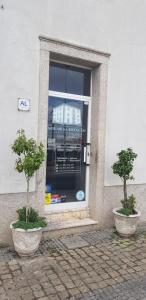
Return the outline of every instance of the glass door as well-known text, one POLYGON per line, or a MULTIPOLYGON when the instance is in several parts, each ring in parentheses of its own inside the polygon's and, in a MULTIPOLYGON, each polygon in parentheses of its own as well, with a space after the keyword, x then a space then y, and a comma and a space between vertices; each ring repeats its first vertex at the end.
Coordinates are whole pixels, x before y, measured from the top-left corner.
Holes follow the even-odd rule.
POLYGON ((79 95, 50 91, 48 99, 48 127, 47 150, 46 182, 46 198, 45 202, 50 205, 54 204, 65 203, 82 202, 86 200, 87 188, 88 161, 87 156, 89 151, 88 147, 89 143, 89 106, 89 97, 83 97, 79 95))

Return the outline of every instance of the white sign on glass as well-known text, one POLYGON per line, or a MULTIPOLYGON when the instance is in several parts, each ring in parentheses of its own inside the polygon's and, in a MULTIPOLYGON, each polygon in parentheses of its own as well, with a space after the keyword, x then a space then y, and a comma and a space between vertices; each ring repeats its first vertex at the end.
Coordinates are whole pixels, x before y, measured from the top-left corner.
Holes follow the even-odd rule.
POLYGON ((30 109, 30 100, 25 98, 19 98, 18 101, 18 110, 21 111, 29 111, 30 109))
POLYGON ((85 195, 84 191, 81 190, 77 192, 76 194, 76 198, 79 202, 80 201, 84 200, 85 195))

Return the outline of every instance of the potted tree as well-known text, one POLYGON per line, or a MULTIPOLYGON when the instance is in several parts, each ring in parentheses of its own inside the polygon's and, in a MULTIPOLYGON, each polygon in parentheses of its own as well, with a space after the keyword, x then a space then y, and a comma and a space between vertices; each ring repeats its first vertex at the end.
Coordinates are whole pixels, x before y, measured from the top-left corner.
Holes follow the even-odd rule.
POLYGON ((29 188, 31 178, 34 176, 35 172, 39 169, 41 165, 44 160, 44 148, 42 143, 40 143, 39 146, 33 138, 27 139, 24 130, 20 129, 17 133, 17 137, 12 146, 12 150, 17 156, 15 164, 15 169, 20 173, 24 173, 26 181, 27 189, 27 197, 26 206, 17 210, 18 216, 18 220, 9 224, 12 231, 12 235, 14 246, 16 251, 20 256, 33 255, 36 250, 38 249, 42 234, 42 228, 47 225, 45 218, 39 216, 38 212, 34 208, 30 207, 30 203, 29 188))
POLYGON ((140 212, 136 209, 136 200, 133 194, 132 193, 129 197, 127 194, 127 181, 130 180, 134 180, 134 178, 131 174, 133 167, 134 160, 136 159, 137 155, 138 154, 135 154, 131 148, 128 148, 125 150, 120 151, 117 155, 118 157, 118 161, 117 161, 112 165, 113 173, 119 176, 121 179, 123 183, 123 192, 124 198, 125 199, 121 200, 122 207, 118 208, 114 208, 113 211, 115 222, 116 229, 118 233, 125 236, 129 236, 135 233, 137 225, 138 220, 140 216, 140 212))

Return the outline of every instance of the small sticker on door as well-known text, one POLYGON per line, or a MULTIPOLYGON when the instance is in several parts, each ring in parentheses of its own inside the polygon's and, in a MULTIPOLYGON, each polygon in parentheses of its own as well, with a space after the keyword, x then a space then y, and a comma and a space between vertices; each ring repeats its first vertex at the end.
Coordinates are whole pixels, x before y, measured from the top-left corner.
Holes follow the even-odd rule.
POLYGON ((79 202, 80 201, 84 200, 85 195, 84 191, 81 190, 77 192, 76 194, 76 198, 79 202))

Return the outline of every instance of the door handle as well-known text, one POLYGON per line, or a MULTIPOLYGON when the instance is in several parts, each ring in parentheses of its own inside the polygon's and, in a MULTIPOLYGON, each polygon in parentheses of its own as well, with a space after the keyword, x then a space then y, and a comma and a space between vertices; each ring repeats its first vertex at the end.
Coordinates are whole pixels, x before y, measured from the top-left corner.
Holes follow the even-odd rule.
POLYGON ((84 160, 83 160, 87 167, 88 166, 90 165, 90 143, 86 143, 86 146, 84 146, 84 160))
POLYGON ((85 146, 84 149, 84 157, 83 162, 86 163, 86 152, 87 150, 85 146))

